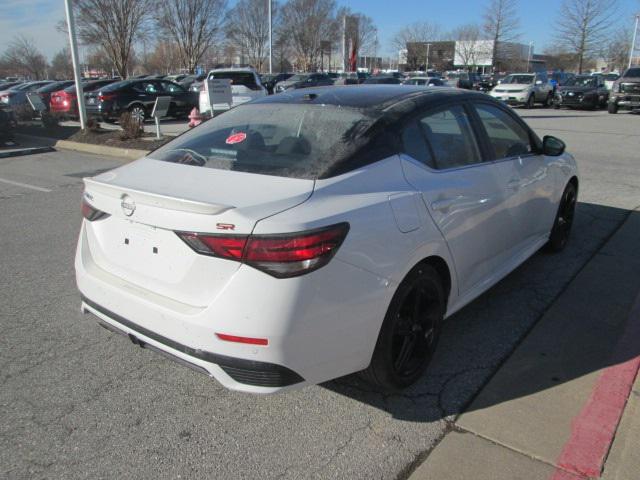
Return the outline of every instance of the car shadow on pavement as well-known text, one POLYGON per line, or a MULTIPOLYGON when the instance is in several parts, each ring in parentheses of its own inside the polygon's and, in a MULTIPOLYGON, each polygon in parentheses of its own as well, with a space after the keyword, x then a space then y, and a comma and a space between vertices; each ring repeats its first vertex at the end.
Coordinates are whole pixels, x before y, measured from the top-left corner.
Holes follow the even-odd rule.
MULTIPOLYGON (((324 383, 322 387, 385 411, 397 419, 415 422, 450 420, 467 409, 476 395, 527 336, 544 315, 560 315, 558 321, 564 326, 555 333, 573 335, 576 339, 560 337, 561 342, 551 345, 520 372, 522 381, 515 381, 502 391, 501 395, 474 407, 479 409, 539 392, 640 355, 640 341, 621 358, 611 359, 610 351, 617 342, 624 326, 610 327, 613 321, 624 324, 629 316, 621 315, 616 318, 606 318, 608 328, 602 328, 587 317, 589 312, 601 310, 604 317, 621 295, 635 298, 640 287, 640 275, 628 270, 634 266, 620 261, 618 278, 603 267, 602 278, 595 282, 596 288, 575 299, 575 285, 569 286, 574 279, 585 277, 610 250, 609 246, 596 255, 613 234, 631 214, 640 232, 640 212, 586 203, 578 203, 571 240, 566 249, 557 255, 539 252, 483 295, 446 320, 436 355, 419 383, 404 391, 381 393, 355 374, 324 383), (572 350, 583 360, 563 365, 562 374, 544 370, 545 355, 551 355, 559 348, 572 350), (585 357, 584 352, 593 353, 585 357)), ((622 245, 616 236, 617 245, 630 251, 631 245, 622 245)), ((636 234, 624 237, 630 242, 640 236, 636 234)), ((640 260, 635 264, 636 272, 640 266, 640 260)))

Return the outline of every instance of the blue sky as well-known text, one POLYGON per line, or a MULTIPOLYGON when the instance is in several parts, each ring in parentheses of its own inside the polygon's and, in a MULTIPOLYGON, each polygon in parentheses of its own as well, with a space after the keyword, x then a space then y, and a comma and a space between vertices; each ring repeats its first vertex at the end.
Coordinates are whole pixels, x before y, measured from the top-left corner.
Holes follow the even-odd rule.
MULTIPOLYGON (((450 30, 461 24, 481 22, 483 6, 488 0, 477 1, 463 0, 338 0, 338 4, 350 7, 354 11, 361 12, 372 17, 378 27, 381 53, 391 55, 390 38, 406 24, 421 20, 426 20, 440 24, 444 31, 450 30)), ((21 33, 34 39, 37 45, 48 58, 65 45, 66 37, 55 30, 55 24, 64 17, 64 0, 0 0, 0 53, 15 35, 21 33)), ((519 0, 520 9, 521 35, 520 39, 523 43, 534 42, 535 50, 540 53, 547 44, 552 42, 554 17, 562 0, 519 0)), ((633 25, 633 11, 640 11, 640 0, 619 0, 619 24, 633 25)))

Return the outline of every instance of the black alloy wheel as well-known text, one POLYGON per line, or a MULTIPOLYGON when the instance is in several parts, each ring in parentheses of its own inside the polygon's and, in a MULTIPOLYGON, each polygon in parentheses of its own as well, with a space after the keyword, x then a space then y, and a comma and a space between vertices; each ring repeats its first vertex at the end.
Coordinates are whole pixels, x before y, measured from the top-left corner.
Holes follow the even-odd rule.
POLYGON ((393 298, 384 320, 370 365, 363 373, 366 380, 386 390, 396 390, 408 387, 420 378, 430 361, 435 351, 446 307, 446 298, 440 277, 433 267, 421 264, 415 267, 400 285, 393 298))
POLYGON ((575 215, 575 211, 577 200, 577 191, 574 183, 569 183, 564 190, 559 206, 555 221, 546 247, 547 251, 554 252, 562 251, 565 247, 568 241, 575 215))

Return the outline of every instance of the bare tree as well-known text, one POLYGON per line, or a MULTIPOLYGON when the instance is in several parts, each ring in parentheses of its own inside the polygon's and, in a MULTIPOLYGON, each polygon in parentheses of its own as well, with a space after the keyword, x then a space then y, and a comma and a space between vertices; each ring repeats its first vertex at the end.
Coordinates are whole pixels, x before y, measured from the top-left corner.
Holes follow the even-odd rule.
POLYGON ((160 31, 165 33, 177 44, 180 54, 182 65, 192 73, 206 52, 217 40, 223 29, 227 7, 227 0, 163 0, 153 5, 157 10, 156 21, 160 31))
POLYGON ((563 0, 556 23, 556 41, 565 43, 576 55, 578 72, 582 73, 585 59, 596 53, 606 39, 617 13, 616 0, 563 0))
POLYGON ((517 15, 517 5, 516 0, 490 0, 486 6, 483 17, 485 33, 489 39, 493 40, 492 51, 492 60, 494 71, 498 62, 499 52, 505 50, 500 48, 500 44, 514 41, 518 39, 519 19, 517 15))
POLYGON ((180 65, 180 53, 178 47, 174 42, 166 41, 158 41, 155 45, 154 50, 147 55, 145 60, 144 69, 148 72, 156 72, 164 74, 175 73, 176 65, 180 65))
POLYGON ((481 28, 475 24, 468 24, 455 28, 451 34, 451 37, 456 40, 455 65, 463 65, 468 70, 476 66, 492 54, 492 42, 488 41, 482 33, 481 28))
MULTIPOLYGON (((268 18, 268 5, 267 0, 239 0, 235 7, 229 13, 228 18, 227 29, 228 39, 238 47, 247 58, 249 64, 250 64, 259 71, 263 71, 263 69, 268 52, 268 35, 269 31, 268 18)), ((277 24, 278 15, 277 4, 273 4, 272 19, 274 24, 277 24)))
POLYGON ((96 73, 103 74, 101 73, 111 74, 115 73, 114 68, 113 62, 106 53, 106 52, 99 47, 95 47, 89 51, 85 58, 87 68, 96 72, 96 73))
POLYGON ((54 78, 73 78, 74 73, 73 70, 71 55, 70 51, 68 47, 64 47, 64 48, 55 54, 52 59, 50 68, 49 73, 54 78))
POLYGON ((402 50, 408 48, 406 44, 413 43, 424 43, 439 40, 442 38, 442 31, 439 25, 429 22, 416 22, 404 27, 393 36, 391 40, 392 47, 396 50, 402 50))
POLYGON ((558 70, 565 71, 574 70, 576 63, 576 57, 574 53, 567 51, 565 47, 561 45, 552 45, 544 49, 543 53, 547 58, 546 65, 549 70, 558 70))
POLYGON ((288 38, 293 55, 299 68, 309 71, 317 69, 321 52, 321 42, 335 37, 337 32, 337 24, 335 16, 336 10, 336 4, 334 0, 289 0, 281 9, 282 19, 282 27, 279 33, 288 38))
MULTIPOLYGON (((123 78, 127 77, 134 50, 134 44, 148 34, 148 15, 157 4, 152 0, 74 0, 73 5, 79 36, 83 43, 97 47, 106 54, 118 74, 123 78)), ((66 24, 64 21, 58 28, 66 31, 66 24)))
POLYGON ((611 35, 601 52, 601 56, 606 59, 608 68, 611 72, 617 70, 621 72, 626 69, 629 59, 632 39, 633 35, 631 30, 627 28, 620 28, 611 35))
POLYGON ((7 70, 11 70, 15 73, 37 80, 44 78, 46 74, 47 64, 47 60, 34 44, 33 40, 22 35, 17 35, 9 44, 2 57, 2 62, 7 70))

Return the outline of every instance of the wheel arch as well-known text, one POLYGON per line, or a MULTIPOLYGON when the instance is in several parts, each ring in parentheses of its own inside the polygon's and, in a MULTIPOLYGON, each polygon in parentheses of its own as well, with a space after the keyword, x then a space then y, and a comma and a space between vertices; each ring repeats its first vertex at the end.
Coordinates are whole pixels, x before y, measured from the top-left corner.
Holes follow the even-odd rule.
POLYGON ((580 191, 579 190, 579 181, 576 175, 573 175, 569 180, 567 183, 569 184, 569 183, 573 184, 576 189, 576 192, 580 191))
MULTIPOLYGON (((452 277, 450 268, 446 260, 440 256, 436 255, 432 255, 423 259, 416 264, 416 266, 421 265, 427 265, 432 267, 435 269, 442 281, 446 296, 447 302, 449 301, 452 287, 452 277)), ((414 266, 411 270, 413 270, 414 266)))

